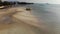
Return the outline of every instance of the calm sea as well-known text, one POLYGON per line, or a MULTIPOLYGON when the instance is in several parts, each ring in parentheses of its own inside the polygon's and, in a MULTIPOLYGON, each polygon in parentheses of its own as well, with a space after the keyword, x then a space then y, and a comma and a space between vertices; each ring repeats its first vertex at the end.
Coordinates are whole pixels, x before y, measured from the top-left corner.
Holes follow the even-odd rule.
MULTIPOLYGON (((32 10, 32 14, 36 16, 39 20, 42 20, 44 25, 47 26, 48 30, 49 28, 50 33, 48 34, 60 34, 60 4, 39 4, 35 3, 37 4, 24 5, 19 5, 19 7, 25 7, 33 9, 32 10)), ((41 31, 37 30, 40 31, 37 33, 41 34, 39 32, 41 31)))
POLYGON ((43 20, 45 25, 49 28, 47 29, 50 29, 51 33, 49 34, 60 34, 60 5, 56 4, 32 4, 30 5, 23 5, 23 7, 25 7, 32 8, 33 12, 32 10, 32 14, 38 17, 40 19, 38 20, 43 20))

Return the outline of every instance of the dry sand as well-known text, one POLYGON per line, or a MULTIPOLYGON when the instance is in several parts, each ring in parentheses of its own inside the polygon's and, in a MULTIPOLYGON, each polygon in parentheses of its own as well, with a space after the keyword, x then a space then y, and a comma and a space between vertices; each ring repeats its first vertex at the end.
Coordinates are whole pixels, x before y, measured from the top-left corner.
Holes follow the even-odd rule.
POLYGON ((0 34, 40 34, 40 31, 39 30, 41 28, 44 29, 43 25, 41 25, 37 18, 30 13, 30 11, 26 11, 25 8, 21 8, 21 7, 18 8, 17 6, 16 8, 9 8, 9 9, 7 9, 5 11, 4 10, 0 10, 0 34), (2 12, 1 12, 2 11, 2 12), (7 18, 6 17, 7 17, 7 18), (9 17, 9 18, 8 18, 9 17), (8 19, 7 18, 8 18, 8 19), (37 27, 37 28, 36 28, 37 27), (39 28, 39 29, 38 28, 39 28), (37 31, 38 31, 38 32, 37 31))

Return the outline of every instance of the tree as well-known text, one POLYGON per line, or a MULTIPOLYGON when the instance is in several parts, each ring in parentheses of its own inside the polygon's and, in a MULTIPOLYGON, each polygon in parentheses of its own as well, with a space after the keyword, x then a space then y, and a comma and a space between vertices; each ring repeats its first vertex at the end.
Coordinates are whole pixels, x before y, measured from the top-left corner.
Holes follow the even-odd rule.
POLYGON ((0 0, 0 6, 2 6, 2 1, 0 0))
POLYGON ((1 0, 0 1, 1 3, 1 0))

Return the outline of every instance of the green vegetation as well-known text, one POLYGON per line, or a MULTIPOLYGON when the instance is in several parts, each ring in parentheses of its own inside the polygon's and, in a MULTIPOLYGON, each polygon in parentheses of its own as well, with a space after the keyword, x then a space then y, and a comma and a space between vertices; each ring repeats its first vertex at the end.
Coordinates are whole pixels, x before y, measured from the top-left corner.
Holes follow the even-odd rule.
POLYGON ((0 0, 0 6, 5 6, 12 5, 16 5, 16 3, 20 5, 21 4, 34 4, 32 3, 23 2, 15 1, 5 1, 3 2, 0 0))

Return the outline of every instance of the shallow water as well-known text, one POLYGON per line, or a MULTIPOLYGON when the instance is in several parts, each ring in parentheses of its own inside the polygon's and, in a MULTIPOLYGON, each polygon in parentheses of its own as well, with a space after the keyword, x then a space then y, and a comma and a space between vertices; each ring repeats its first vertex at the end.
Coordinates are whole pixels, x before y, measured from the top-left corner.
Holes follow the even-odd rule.
POLYGON ((44 23, 48 28, 48 30, 49 28, 51 32, 49 33, 52 34, 60 34, 60 5, 56 4, 35 4, 31 5, 27 5, 23 7, 27 7, 32 8, 33 12, 33 14, 39 18, 40 21, 40 19, 44 21, 44 23))

